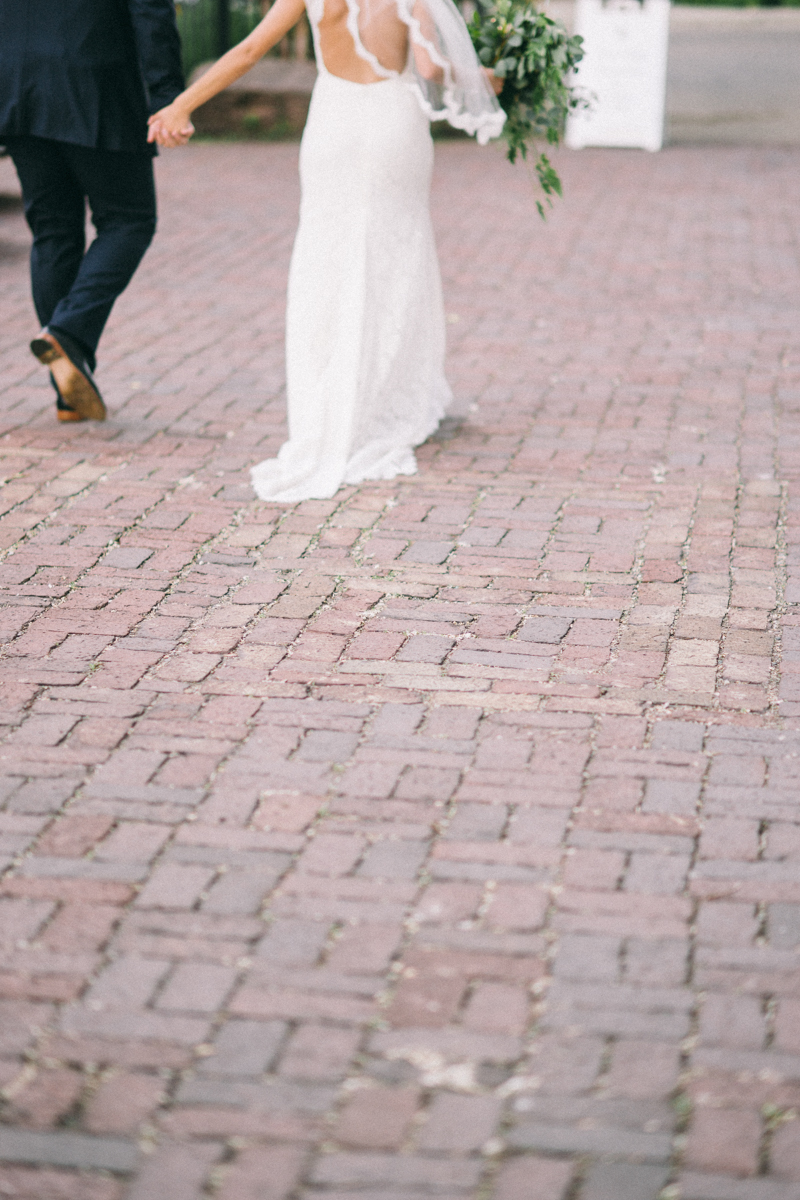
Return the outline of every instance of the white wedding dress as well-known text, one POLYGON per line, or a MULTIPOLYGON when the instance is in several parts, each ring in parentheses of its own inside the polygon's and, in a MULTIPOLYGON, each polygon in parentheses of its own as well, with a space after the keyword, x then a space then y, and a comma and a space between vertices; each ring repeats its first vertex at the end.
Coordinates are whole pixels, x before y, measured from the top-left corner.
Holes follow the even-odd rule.
POLYGON ((299 226, 290 267, 287 310, 286 363, 289 439, 275 457, 252 468, 252 483, 260 499, 283 502, 332 497, 341 485, 415 473, 414 449, 436 429, 451 395, 444 373, 445 329, 440 276, 429 211, 429 196, 433 154, 428 118, 442 116, 485 141, 501 132, 504 116, 479 67, 464 23, 450 0, 417 0, 412 9, 404 0, 350 0, 330 52, 319 32, 327 11, 346 0, 307 0, 319 72, 300 149, 301 201, 299 226), (351 73, 372 76, 373 82, 358 82, 327 70, 325 53, 342 60, 342 33, 350 37, 351 73))

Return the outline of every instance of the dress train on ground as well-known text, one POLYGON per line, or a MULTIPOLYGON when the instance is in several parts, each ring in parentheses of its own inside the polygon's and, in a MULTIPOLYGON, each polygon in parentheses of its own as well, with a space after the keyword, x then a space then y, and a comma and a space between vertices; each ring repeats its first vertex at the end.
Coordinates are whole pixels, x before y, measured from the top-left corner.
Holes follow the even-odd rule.
POLYGON ((299 226, 290 267, 286 335, 289 438, 275 457, 252 468, 253 486, 261 499, 283 502, 332 497, 340 486, 416 472, 414 449, 435 430, 452 395, 444 376, 445 328, 440 275, 429 210, 433 148, 428 121, 412 91, 400 76, 371 84, 355 83, 322 70, 316 83, 300 153, 302 195, 299 226))

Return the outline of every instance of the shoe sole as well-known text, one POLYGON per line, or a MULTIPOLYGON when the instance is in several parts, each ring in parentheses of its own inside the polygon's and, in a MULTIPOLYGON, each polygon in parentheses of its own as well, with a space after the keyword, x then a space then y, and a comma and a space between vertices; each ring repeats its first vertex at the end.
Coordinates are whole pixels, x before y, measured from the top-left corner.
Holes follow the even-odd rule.
POLYGON ((58 419, 66 421, 84 420, 91 419, 101 421, 106 419, 106 407, 99 393, 87 377, 80 371, 66 354, 55 338, 50 334, 35 338, 30 344, 31 351, 43 365, 48 366, 55 380, 62 398, 76 416, 69 415, 58 419))

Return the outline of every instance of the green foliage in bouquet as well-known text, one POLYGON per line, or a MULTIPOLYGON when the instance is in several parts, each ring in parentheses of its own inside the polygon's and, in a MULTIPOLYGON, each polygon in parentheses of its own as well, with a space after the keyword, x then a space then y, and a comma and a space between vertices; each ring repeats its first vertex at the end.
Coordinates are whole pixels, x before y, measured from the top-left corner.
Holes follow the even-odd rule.
MULTIPOLYGON (((543 138, 551 145, 559 144, 568 112, 584 103, 577 91, 568 83, 570 73, 583 58, 582 37, 570 37, 564 26, 543 14, 528 0, 494 0, 491 4, 477 11, 469 25, 469 30, 481 63, 505 81, 498 100, 507 114, 504 130, 509 161, 514 163, 518 155, 527 159, 528 143, 543 138)), ((562 195, 561 181, 545 153, 540 153, 533 167, 549 205, 553 194, 562 195)), ((537 209, 544 217, 544 207, 537 201, 537 209)))

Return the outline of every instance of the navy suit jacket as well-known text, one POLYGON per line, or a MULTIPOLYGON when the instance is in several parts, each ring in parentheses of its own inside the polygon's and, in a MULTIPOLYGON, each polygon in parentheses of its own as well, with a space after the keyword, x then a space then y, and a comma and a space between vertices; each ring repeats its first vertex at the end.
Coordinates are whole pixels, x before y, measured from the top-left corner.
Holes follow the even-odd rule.
POLYGON ((147 116, 172 101, 184 86, 173 0, 0 0, 0 139, 22 135, 35 136, 98 149, 147 153, 147 116))

